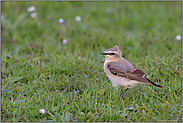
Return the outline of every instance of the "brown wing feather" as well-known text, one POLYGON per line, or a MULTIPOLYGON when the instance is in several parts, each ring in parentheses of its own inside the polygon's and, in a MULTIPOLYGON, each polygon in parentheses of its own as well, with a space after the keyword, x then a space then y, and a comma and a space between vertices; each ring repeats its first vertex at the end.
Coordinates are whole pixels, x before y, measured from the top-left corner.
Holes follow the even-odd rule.
POLYGON ((162 88, 164 87, 155 83, 149 79, 145 77, 145 72, 141 70, 136 68, 132 65, 131 64, 129 65, 124 65, 117 63, 112 62, 108 64, 107 67, 108 69, 112 74, 127 78, 131 80, 134 80, 142 82, 149 83, 158 87, 162 88))
POLYGON ((141 82, 145 82, 149 83, 149 81, 143 76, 145 75, 144 71, 141 70, 136 68, 133 66, 125 66, 121 64, 112 62, 108 64, 107 67, 108 69, 112 74, 127 78, 132 80, 136 80, 141 82))
POLYGON ((142 77, 145 75, 145 72, 139 69, 135 68, 136 69, 132 72, 129 72, 137 76, 142 77))

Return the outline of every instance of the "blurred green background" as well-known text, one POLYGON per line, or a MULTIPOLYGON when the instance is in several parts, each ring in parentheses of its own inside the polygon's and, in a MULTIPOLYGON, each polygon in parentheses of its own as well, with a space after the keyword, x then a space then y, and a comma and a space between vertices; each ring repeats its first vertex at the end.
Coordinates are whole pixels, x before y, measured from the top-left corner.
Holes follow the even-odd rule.
POLYGON ((58 121, 56 122, 70 121, 74 121, 120 122, 125 122, 129 121, 142 122, 182 121, 182 59, 182 45, 181 40, 176 40, 176 36, 182 34, 182 1, 166 2, 93 2, 71 2, 59 1, 55 2, 45 1, 34 2, 30 1, 9 2, 3 1, 1 4, 1 99, 1 120, 4 122, 39 122, 58 121), (126 99, 118 100, 118 96, 122 93, 124 89, 115 90, 103 70, 104 57, 99 54, 114 45, 118 45, 124 57, 136 67, 146 72, 146 77, 165 87, 161 89, 152 86, 140 85, 130 90, 123 97, 126 99), (27 10, 31 6, 36 7, 37 18, 32 18, 27 10), (45 109, 48 113, 42 114, 38 113, 41 108, 45 109), (60 17, 64 19, 65 26, 59 22, 60 17), (78 22, 75 20, 76 16, 80 16, 82 20, 78 22))

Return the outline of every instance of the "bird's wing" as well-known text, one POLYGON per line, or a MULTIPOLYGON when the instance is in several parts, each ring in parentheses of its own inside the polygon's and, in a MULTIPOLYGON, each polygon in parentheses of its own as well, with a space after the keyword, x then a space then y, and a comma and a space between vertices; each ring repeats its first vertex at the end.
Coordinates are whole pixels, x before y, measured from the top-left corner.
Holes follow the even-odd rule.
POLYGON ((131 80, 137 80, 135 81, 145 82, 149 83, 149 82, 145 77, 145 72, 141 70, 136 68, 132 65, 131 64, 127 65, 125 65, 118 63, 114 62, 110 62, 107 66, 107 68, 112 74, 127 78, 131 80))

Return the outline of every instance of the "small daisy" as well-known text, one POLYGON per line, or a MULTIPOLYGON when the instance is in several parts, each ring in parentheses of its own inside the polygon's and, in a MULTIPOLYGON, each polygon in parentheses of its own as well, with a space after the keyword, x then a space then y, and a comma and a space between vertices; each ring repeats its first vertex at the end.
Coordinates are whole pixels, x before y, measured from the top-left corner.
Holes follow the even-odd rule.
POLYGON ((69 42, 65 39, 63 39, 62 42, 63 44, 67 44, 69 42))
POLYGON ((81 17, 80 16, 76 16, 75 19, 78 23, 79 22, 81 21, 81 17))
POLYGON ((62 18, 60 18, 59 21, 59 23, 64 23, 64 19, 62 18))
POLYGON ((28 8, 27 11, 31 13, 35 11, 36 11, 36 10, 35 6, 32 6, 28 8))
POLYGON ((39 112, 43 114, 47 113, 46 112, 45 109, 40 109, 40 111, 39 112))
POLYGON ((32 18, 37 18, 37 12, 35 11, 36 12, 32 12, 31 15, 32 18))
POLYGON ((181 35, 176 35, 175 39, 177 40, 181 40, 181 35))

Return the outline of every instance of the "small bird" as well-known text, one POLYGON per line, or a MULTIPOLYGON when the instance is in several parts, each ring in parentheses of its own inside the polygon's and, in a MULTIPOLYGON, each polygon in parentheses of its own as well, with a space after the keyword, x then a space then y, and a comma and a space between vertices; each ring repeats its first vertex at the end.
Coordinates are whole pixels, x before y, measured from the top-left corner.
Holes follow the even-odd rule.
POLYGON ((145 72, 133 66, 132 64, 122 57, 122 53, 117 45, 115 45, 115 46, 111 48, 106 50, 105 52, 101 52, 100 54, 105 55, 104 71, 108 77, 111 81, 114 88, 118 89, 118 87, 124 87, 125 89, 125 90, 119 97, 119 101, 121 96, 122 97, 128 89, 132 88, 138 85, 139 84, 148 84, 153 85, 162 88, 164 87, 155 83, 149 79, 145 77, 145 72))

